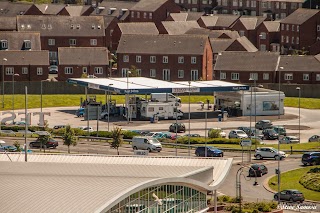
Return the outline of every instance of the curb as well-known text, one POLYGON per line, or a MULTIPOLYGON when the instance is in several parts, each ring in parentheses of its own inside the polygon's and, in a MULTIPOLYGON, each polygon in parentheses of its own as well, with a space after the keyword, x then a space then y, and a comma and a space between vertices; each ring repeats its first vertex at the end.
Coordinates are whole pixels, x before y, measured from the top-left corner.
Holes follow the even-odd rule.
MULTIPOLYGON (((276 176, 277 175, 273 175, 269 177, 264 180, 263 185, 264 188, 271 193, 277 193, 277 191, 273 191, 269 186, 268 183, 270 179, 276 176)), ((320 204, 320 201, 307 200, 307 198, 305 201, 317 204, 320 204)), ((296 170, 298 169, 294 169, 286 171, 287 172, 296 170)))

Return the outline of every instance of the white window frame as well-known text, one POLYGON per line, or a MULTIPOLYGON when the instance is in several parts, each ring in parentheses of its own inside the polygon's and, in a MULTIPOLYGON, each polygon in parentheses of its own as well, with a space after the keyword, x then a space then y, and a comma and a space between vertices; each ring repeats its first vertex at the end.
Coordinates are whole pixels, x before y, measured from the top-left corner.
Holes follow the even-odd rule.
POLYGON ((288 23, 286 26, 286 31, 289 31, 290 27, 290 25, 288 23))
POLYGON ((73 74, 73 67, 66 67, 65 66, 64 71, 67 76, 68 74, 71 75, 73 74))
POLYGON ((141 55, 136 55, 136 63, 141 63, 141 55))
POLYGON ((94 73, 97 74, 103 74, 103 67, 94 67, 94 73))
POLYGON ((309 81, 310 79, 310 74, 303 74, 303 81, 309 81))
POLYGON ((153 17, 153 15, 150 11, 149 15, 149 19, 152 19, 153 17))
POLYGON ((143 14, 143 18, 146 19, 147 17, 147 13, 145 11, 143 14))
POLYGON ((55 46, 55 39, 48 39, 48 45, 51 46, 55 46))
POLYGON ((197 70, 191 70, 191 76, 190 77, 191 81, 198 81, 199 79, 199 71, 197 70))
POLYGON ((168 56, 163 56, 163 61, 161 62, 166 63, 170 62, 168 60, 168 56))
POLYGON ((291 43, 294 44, 295 44, 294 37, 295 39, 294 35, 291 39, 291 43))
POLYGON ((1 49, 8 49, 8 41, 6 40, 1 40, 1 49))
POLYGON ((264 44, 260 44, 260 51, 266 51, 266 45, 264 44))
POLYGON ((317 25, 317 31, 320 31, 320 25, 317 25))
POLYGON ((292 25, 291 27, 291 31, 294 32, 295 30, 295 25, 292 25))
POLYGON ((238 6, 238 0, 233 0, 232 2, 232 6, 238 6))
POLYGON ((76 39, 69 39, 69 45, 71 46, 75 46, 76 44, 76 39))
POLYGON ((231 80, 239 80, 239 76, 240 78, 239 74, 240 73, 231 73, 231 80))
POLYGON ((296 44, 299 44, 299 37, 296 37, 296 44))
POLYGON ((263 80, 269 80, 270 76, 270 74, 268 73, 263 73, 263 80))
POLYGON ((276 8, 277 9, 279 9, 280 5, 280 3, 279 2, 275 2, 276 8))
POLYGON ((140 18, 140 12, 137 12, 137 18, 140 18))
POLYGON ((191 58, 191 64, 196 64, 197 62, 197 57, 193 56, 191 58))
POLYGON ((251 6, 252 8, 256 8, 256 1, 255 0, 251 0, 251 6))
POLYGON ((156 56, 150 56, 150 63, 156 63, 156 56))
POLYGON ((136 69, 137 73, 137 77, 141 77, 142 73, 142 70, 140 69, 136 69))
POLYGON ((164 81, 170 81, 170 69, 163 69, 162 77, 164 81))
POLYGON ((97 39, 90 39, 90 45, 93 46, 97 46, 97 39))
POLYGON ((22 67, 21 72, 23 74, 28 74, 28 67, 22 67))
POLYGON ((134 18, 134 11, 131 11, 131 18, 134 18))
POLYGON ((184 70, 178 70, 178 78, 184 78, 184 70))
POLYGON ((184 62, 184 56, 179 56, 178 58, 178 62, 179 64, 183 64, 184 62))
POLYGON ((226 79, 227 75, 226 72, 220 72, 220 80, 226 79))
POLYGON ((299 30, 300 26, 298 24, 297 26, 297 32, 299 32, 299 30))
POLYGON ((258 79, 258 73, 250 73, 250 79, 253 79, 257 81, 258 79))
POLYGON ((265 32, 261 32, 260 35, 262 36, 259 36, 261 40, 262 38, 263 40, 266 39, 266 33, 265 32))
POLYGON ((43 68, 41 67, 37 67, 37 75, 43 75, 43 68))
POLYGON ((239 7, 242 7, 243 5, 243 1, 241 0, 239 0, 239 7))
POLYGON ((121 77, 127 77, 127 74, 129 70, 128 68, 122 68, 121 73, 121 77))
POLYGON ((286 43, 289 43, 289 36, 286 36, 286 43))
POLYGON ((316 74, 316 81, 320 81, 320 74, 316 74))
POLYGON ((281 35, 281 42, 284 43, 284 37, 285 36, 281 35))
POLYGON ((14 73, 14 67, 6 67, 6 75, 13 75, 14 73))
POLYGON ((88 72, 88 67, 82 67, 82 73, 87 74, 88 72))
POLYGON ((156 69, 150 69, 150 76, 151 78, 155 78, 156 76, 156 69))
POLYGON ((129 55, 123 55, 123 62, 129 62, 129 55))
POLYGON ((284 76, 284 80, 289 81, 293 80, 293 73, 285 73, 284 76))

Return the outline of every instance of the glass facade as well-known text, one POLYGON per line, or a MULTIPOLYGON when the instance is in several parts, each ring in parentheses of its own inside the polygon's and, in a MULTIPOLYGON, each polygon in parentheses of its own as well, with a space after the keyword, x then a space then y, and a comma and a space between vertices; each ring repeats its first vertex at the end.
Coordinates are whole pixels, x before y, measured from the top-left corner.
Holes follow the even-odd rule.
POLYGON ((205 209, 207 206, 206 195, 206 191, 202 192, 198 190, 189 187, 176 185, 160 185, 158 186, 150 187, 142 190, 129 196, 116 205, 106 212, 109 213, 173 213, 191 213, 199 211, 205 209))

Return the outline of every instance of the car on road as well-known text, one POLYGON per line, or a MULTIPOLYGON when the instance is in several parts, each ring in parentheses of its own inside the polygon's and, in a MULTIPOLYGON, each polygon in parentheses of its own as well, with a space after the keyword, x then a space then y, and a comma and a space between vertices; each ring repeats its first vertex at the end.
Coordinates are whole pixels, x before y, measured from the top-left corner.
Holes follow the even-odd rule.
POLYGON ((294 136, 285 136, 279 139, 279 143, 282 144, 283 142, 283 144, 298 143, 300 142, 300 139, 298 137, 294 136))
POLYGON ((273 125, 271 121, 269 120, 261 120, 257 122, 256 121, 255 128, 256 128, 261 130, 271 128, 273 125))
POLYGON ((229 133, 229 138, 237 138, 239 139, 248 138, 248 136, 243 130, 239 130, 238 129, 234 130, 231 130, 229 133))
MULTIPOLYGON (((54 148, 54 149, 59 145, 57 140, 53 139, 54 138, 49 138, 48 141, 42 144, 42 148, 54 148)), ((32 148, 40 148, 41 144, 41 142, 39 138, 37 140, 29 143, 29 147, 32 148)))
POLYGON ((263 131, 262 129, 263 139, 270 140, 274 140, 279 138, 279 134, 273 129, 264 129, 263 131))
POLYGON ((308 142, 320 142, 320 135, 315 135, 311 136, 308 140, 308 142))
MULTIPOLYGON (((299 191, 295 189, 287 189, 289 190, 284 190, 280 192, 280 200, 283 201, 298 202, 296 201, 302 202, 305 200, 304 195, 299 191)), ((277 200, 279 199, 279 195, 277 192, 274 196, 274 199, 277 200)))
POLYGON ((267 167, 263 164, 254 164, 250 166, 249 173, 249 177, 255 177, 255 176, 259 177, 263 176, 263 175, 268 173, 268 171, 267 167))
POLYGON ((301 162, 305 165, 320 165, 320 152, 306 152, 308 153, 304 153, 302 156, 301 162))
POLYGON ((211 146, 199 146, 201 147, 197 147, 195 151, 195 155, 199 157, 205 157, 205 152, 207 152, 207 157, 223 157, 223 155, 224 155, 222 150, 216 148, 211 146))
POLYGON ((186 128, 184 124, 182 123, 172 123, 169 127, 169 132, 177 132, 175 131, 180 132, 185 132, 186 130, 186 128))
POLYGON ((279 159, 281 160, 285 158, 286 158, 286 156, 285 152, 281 151, 278 151, 277 149, 270 147, 260 147, 255 150, 254 158, 255 157, 257 159, 269 158, 273 158, 277 160, 279 159))

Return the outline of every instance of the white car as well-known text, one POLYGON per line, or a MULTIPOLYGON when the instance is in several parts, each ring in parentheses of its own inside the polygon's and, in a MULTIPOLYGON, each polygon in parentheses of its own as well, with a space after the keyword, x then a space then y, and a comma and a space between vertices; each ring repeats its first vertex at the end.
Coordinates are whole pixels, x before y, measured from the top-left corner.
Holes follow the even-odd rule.
POLYGON ((280 160, 284 159, 286 156, 285 152, 281 151, 278 151, 277 149, 270 147, 259 147, 261 148, 257 148, 254 155, 256 159, 271 158, 273 158, 277 160, 280 158, 280 160))
POLYGON ((248 138, 248 136, 243 130, 239 130, 238 129, 234 130, 231 130, 229 133, 229 138, 237 138, 239 139, 248 138))
POLYGON ((90 127, 85 126, 82 126, 78 127, 78 128, 84 131, 94 132, 93 131, 95 130, 93 128, 89 126, 90 127))
MULTIPOLYGON (((215 127, 217 128, 211 128, 209 131, 212 129, 214 130, 218 130, 221 132, 219 134, 221 138, 226 138, 227 135, 225 131, 224 132, 221 128, 215 127)), ((208 134, 209 134, 209 133, 208 132, 208 134)))

